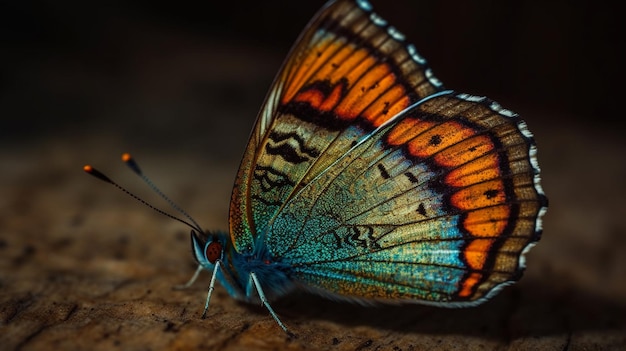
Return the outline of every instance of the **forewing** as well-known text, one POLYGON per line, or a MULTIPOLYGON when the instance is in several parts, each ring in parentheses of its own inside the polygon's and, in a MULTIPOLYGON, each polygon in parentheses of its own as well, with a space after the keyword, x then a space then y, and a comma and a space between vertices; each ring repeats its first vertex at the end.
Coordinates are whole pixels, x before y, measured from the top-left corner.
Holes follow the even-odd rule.
POLYGON ((504 285, 519 278, 524 265, 523 253, 540 237, 541 226, 540 219, 547 203, 539 184, 539 173, 532 136, 519 117, 486 99, 444 92, 425 100, 376 130, 306 186, 288 202, 273 222, 266 240, 272 260, 289 265, 293 280, 314 291, 356 299, 409 300, 448 306, 472 305, 484 300, 504 285))
POLYGON ((441 89, 439 82, 432 76, 413 46, 405 44, 402 35, 371 11, 370 5, 364 1, 340 0, 328 4, 314 17, 296 42, 270 90, 253 130, 238 173, 232 195, 230 211, 230 231, 233 243, 239 252, 249 252, 253 250, 256 237, 266 232, 270 221, 289 198, 334 162, 364 136, 409 106, 441 89))

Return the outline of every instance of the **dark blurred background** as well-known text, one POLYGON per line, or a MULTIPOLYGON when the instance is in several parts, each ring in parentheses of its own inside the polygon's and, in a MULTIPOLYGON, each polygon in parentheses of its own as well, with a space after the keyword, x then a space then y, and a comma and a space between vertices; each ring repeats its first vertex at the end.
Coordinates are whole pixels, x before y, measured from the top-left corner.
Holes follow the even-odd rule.
MULTIPOLYGON (((302 28, 325 1, 310 1, 133 2, 111 1, 3 1, 0 7, 0 38, 2 45, 0 80, 0 113, 3 123, 0 133, 2 139, 24 141, 68 133, 91 133, 112 128, 117 136, 134 138, 147 136, 147 143, 166 128, 171 138, 182 137, 193 143, 199 132, 227 120, 244 119, 241 126, 249 129, 265 94, 286 53, 302 28)), ((478 95, 486 95, 521 114, 532 123, 578 123, 593 127, 615 129, 614 122, 620 120, 618 87, 623 65, 623 38, 618 36, 618 8, 610 2, 594 1, 457 1, 371 0, 376 11, 403 32, 429 62, 438 78, 449 88, 478 95), (539 109, 551 119, 534 122, 533 115, 539 109)), ((160 139, 155 146, 169 144, 160 139)))

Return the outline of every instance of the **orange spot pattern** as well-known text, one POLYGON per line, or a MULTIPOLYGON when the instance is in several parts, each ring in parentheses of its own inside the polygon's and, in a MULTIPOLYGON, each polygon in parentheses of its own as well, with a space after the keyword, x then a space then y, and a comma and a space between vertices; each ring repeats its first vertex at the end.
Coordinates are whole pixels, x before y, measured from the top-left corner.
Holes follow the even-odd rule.
POLYGON ((376 128, 409 106, 411 100, 407 93, 407 89, 398 81, 398 77, 392 70, 389 64, 380 61, 365 48, 357 48, 352 44, 347 44, 341 40, 331 41, 329 35, 329 39, 321 40, 315 47, 311 49, 301 63, 294 65, 289 82, 281 99, 281 104, 287 104, 291 102, 305 102, 322 112, 333 112, 339 119, 350 122, 359 117, 363 118, 376 128), (318 84, 324 84, 330 87, 330 93, 321 91, 318 84))
POLYGON ((482 277, 482 274, 474 272, 473 272, 466 278, 462 284, 461 291, 460 289, 459 295, 464 297, 469 296, 471 295, 474 286, 479 283, 482 277))
POLYGON ((484 135, 477 135, 475 130, 459 122, 451 120, 440 122, 408 117, 401 121, 388 132, 387 141, 390 145, 397 146, 406 145, 408 152, 413 156, 424 159, 431 159, 439 166, 450 171, 443 180, 446 185, 456 189, 450 198, 450 204, 465 213, 462 225, 466 233, 472 237, 464 251, 464 258, 472 272, 462 282, 458 295, 462 297, 470 297, 484 275, 478 272, 484 269, 489 253, 497 237, 501 235, 507 226, 511 209, 507 202, 503 181, 499 179, 500 173, 498 155, 492 151, 496 148, 490 138, 484 135))
POLYGON ((332 110, 336 105, 340 101, 343 89, 343 84, 336 84, 332 89, 331 93, 326 96, 324 94, 320 89, 312 88, 299 92, 294 100, 300 102, 306 102, 310 104, 310 106, 322 112, 327 112, 332 110))

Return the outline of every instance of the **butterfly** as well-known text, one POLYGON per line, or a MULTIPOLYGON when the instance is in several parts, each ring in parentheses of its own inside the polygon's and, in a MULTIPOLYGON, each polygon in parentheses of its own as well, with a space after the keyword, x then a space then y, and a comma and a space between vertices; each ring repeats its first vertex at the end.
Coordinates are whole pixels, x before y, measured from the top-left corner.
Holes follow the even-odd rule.
POLYGON ((365 0, 335 0, 325 4, 300 35, 279 72, 258 115, 236 177, 229 211, 229 232, 204 232, 196 224, 191 232, 192 250, 199 267, 187 286, 193 283, 202 269, 212 272, 203 318, 206 314, 216 280, 236 299, 262 303, 284 331, 289 332, 268 302, 297 289, 354 302, 406 302, 448 307, 477 306, 520 277, 525 265, 524 254, 540 239, 543 218, 548 201, 541 187, 535 142, 525 123, 514 113, 486 98, 445 90, 414 46, 405 41, 405 36, 372 11, 372 6, 365 0))

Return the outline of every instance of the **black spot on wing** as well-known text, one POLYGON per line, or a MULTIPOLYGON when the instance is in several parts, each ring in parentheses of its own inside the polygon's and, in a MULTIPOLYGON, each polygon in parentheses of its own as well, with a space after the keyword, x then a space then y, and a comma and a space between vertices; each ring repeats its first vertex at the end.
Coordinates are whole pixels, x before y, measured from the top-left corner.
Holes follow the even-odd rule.
POLYGON ((389 179, 390 177, 390 175, 383 165, 379 163, 377 166, 378 169, 381 175, 384 179, 389 179))
POLYGON ((418 207, 417 212, 423 216, 426 217, 426 211, 425 207, 423 203, 420 203, 418 207))
POLYGON ((495 197, 499 194, 499 191, 495 189, 491 189, 484 192, 483 195, 485 195, 487 199, 491 199, 495 197))
POLYGON ((433 146, 439 145, 442 141, 442 137, 440 135, 436 134, 437 135, 433 135, 429 141, 429 144, 433 146))
POLYGON ((418 181, 418 179, 410 172, 405 172, 404 174, 411 183, 417 183, 418 181))

